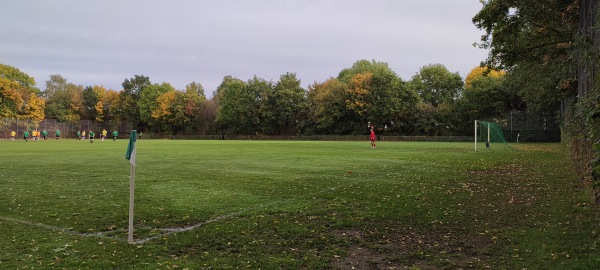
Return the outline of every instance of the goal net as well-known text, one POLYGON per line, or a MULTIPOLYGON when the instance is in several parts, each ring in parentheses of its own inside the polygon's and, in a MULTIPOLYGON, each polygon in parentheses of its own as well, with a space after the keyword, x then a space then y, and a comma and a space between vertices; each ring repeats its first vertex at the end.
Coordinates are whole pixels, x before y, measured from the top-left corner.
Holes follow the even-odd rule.
POLYGON ((502 129, 498 124, 491 122, 485 121, 475 120, 475 152, 478 148, 478 142, 480 148, 482 145, 486 148, 490 148, 493 144, 497 144, 499 143, 508 147, 511 148, 508 144, 503 134, 502 129))

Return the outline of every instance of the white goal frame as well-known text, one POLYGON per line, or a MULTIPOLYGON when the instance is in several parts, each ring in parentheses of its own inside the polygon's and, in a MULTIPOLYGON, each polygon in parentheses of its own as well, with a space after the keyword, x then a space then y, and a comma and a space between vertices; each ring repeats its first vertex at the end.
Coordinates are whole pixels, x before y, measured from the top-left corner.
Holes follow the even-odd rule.
MULTIPOLYGON (((474 136, 474 148, 475 152, 477 152, 478 132, 478 120, 475 120, 474 123, 474 131, 475 129, 474 136)), ((490 140, 490 127, 488 123, 487 132, 487 144, 486 144, 489 148, 490 140)))

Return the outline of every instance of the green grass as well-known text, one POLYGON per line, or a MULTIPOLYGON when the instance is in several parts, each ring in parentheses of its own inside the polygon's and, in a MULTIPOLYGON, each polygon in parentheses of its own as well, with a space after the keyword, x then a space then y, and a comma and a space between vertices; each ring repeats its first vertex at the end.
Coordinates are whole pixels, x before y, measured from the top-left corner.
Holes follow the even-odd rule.
POLYGON ((130 164, 124 158, 127 140, 95 142, 69 140, 29 142, 0 141, 0 269, 200 269, 205 268, 320 269, 411 268, 434 269, 474 268, 511 269, 596 269, 600 264, 599 209, 589 206, 588 190, 581 188, 560 144, 513 144, 518 151, 499 146, 474 152, 470 143, 425 143, 379 142, 377 149, 371 149, 368 142, 211 141, 138 140, 138 164, 136 178, 135 245, 127 244, 130 164))

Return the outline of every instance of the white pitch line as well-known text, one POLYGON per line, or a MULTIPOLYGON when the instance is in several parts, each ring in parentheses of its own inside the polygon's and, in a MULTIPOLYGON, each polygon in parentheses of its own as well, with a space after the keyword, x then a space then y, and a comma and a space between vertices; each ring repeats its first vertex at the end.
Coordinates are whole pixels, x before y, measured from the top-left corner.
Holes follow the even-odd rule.
POLYGON ((124 239, 103 235, 107 232, 85 233, 81 233, 71 230, 55 226, 40 223, 29 221, 20 220, 15 218, 5 217, 0 216, 0 220, 21 224, 47 229, 49 230, 63 232, 70 235, 84 237, 94 237, 114 240, 123 242, 127 241, 124 239))
POLYGON ((235 212, 220 216, 210 220, 192 225, 183 227, 159 228, 154 229, 158 230, 166 232, 155 236, 141 239, 134 241, 134 243, 139 244, 145 243, 162 237, 167 235, 194 230, 204 225, 228 218, 238 216, 244 213, 254 210, 284 203, 298 199, 302 197, 312 196, 323 193, 336 190, 342 187, 350 187, 358 183, 364 182, 366 181, 358 181, 352 183, 348 185, 341 185, 337 187, 329 188, 320 191, 307 194, 283 200, 273 202, 265 204, 261 204, 256 207, 244 209, 240 211, 235 212))
MULTIPOLYGON (((346 185, 342 185, 303 195, 283 200, 273 202, 265 204, 261 204, 256 207, 244 209, 239 211, 219 216, 213 219, 207 220, 207 221, 184 227, 158 228, 154 228, 154 229, 165 232, 158 235, 133 241, 136 244, 142 244, 162 237, 167 235, 194 230, 204 225, 219 221, 228 218, 238 216, 244 213, 254 210, 280 204, 283 204, 303 197, 312 196, 336 190, 342 187, 350 187, 358 183, 364 182, 366 181, 358 181, 346 185)), ((0 220, 37 227, 44 228, 50 230, 63 232, 70 235, 84 237, 95 237, 103 239, 109 239, 121 242, 127 242, 127 239, 109 236, 104 235, 109 232, 81 233, 71 230, 55 226, 29 221, 20 220, 15 218, 5 217, 0 216, 0 220)))

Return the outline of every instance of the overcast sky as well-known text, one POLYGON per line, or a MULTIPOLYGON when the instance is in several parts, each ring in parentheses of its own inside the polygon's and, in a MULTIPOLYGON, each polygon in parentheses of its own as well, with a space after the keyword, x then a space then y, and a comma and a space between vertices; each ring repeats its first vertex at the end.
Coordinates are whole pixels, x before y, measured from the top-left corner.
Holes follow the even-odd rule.
POLYGON ((296 73, 303 87, 335 77, 342 69, 351 67, 354 62, 363 59, 385 62, 404 80, 408 80, 425 65, 439 63, 464 77, 486 57, 487 51, 473 47, 473 43, 478 42, 482 33, 470 21, 482 6, 478 0, 215 0, 102 0, 98 1, 68 0, 2 0, 0 22, 0 63, 13 66, 34 77, 38 87, 44 90, 46 82, 51 74, 59 74, 72 83, 84 85, 98 85, 121 91, 123 81, 136 75, 147 75, 153 83, 168 82, 178 89, 184 89, 187 84, 194 81, 204 85, 206 94, 210 97, 225 75, 230 75, 245 81, 255 76, 272 81, 278 81, 280 76, 287 72, 296 73))

